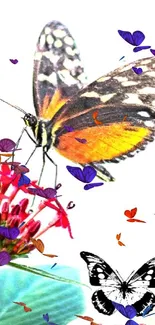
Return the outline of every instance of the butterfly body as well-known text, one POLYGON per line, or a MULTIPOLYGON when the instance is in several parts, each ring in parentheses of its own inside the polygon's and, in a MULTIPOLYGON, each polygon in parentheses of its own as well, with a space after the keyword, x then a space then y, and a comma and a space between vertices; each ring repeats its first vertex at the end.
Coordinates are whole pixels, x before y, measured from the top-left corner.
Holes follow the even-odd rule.
POLYGON ((27 114, 25 114, 24 118, 23 118, 26 125, 26 126, 30 127, 35 138, 37 147, 43 147, 43 151, 44 149, 46 152, 51 148, 53 140, 51 129, 51 121, 49 121, 41 119, 37 119, 37 117, 29 113, 27 114))
POLYGON ((130 288, 130 285, 125 281, 124 281, 119 285, 118 286, 118 287, 122 295, 123 299, 125 299, 128 293, 134 293, 134 289, 130 288))
POLYGON ((115 309, 112 303, 114 301, 121 303, 131 304, 137 311, 137 316, 141 316, 144 310, 147 306, 151 304, 155 307, 155 295, 151 292, 150 292, 149 288, 155 288, 155 257, 147 262, 135 272, 132 272, 126 281, 124 281, 118 272, 113 270, 105 261, 98 256, 88 252, 83 251, 79 254, 85 262, 86 262, 89 274, 89 280, 91 285, 100 288, 94 292, 92 296, 92 302, 95 308, 101 313, 106 315, 110 315, 114 313, 115 309))

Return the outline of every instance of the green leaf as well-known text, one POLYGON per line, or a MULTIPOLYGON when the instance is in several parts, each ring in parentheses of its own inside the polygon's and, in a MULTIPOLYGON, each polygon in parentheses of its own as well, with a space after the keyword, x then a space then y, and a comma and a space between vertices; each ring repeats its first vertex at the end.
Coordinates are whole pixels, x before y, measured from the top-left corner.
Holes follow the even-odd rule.
POLYGON ((20 254, 22 255, 18 254, 14 254, 16 255, 11 255, 11 258, 12 260, 20 258, 29 258, 29 255, 27 254, 20 254))
POLYGON ((46 271, 31 267, 25 265, 21 265, 16 263, 9 262, 7 265, 11 267, 25 271, 31 273, 42 276, 43 277, 50 278, 51 280, 63 282, 80 286, 84 286, 90 289, 91 291, 91 288, 87 285, 77 281, 65 278, 58 276, 55 275, 47 272, 46 271))

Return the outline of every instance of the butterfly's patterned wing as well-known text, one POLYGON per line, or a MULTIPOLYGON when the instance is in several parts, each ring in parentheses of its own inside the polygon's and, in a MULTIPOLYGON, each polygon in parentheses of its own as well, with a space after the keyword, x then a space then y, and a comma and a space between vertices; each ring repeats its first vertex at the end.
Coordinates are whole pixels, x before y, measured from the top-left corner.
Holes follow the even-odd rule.
POLYGON ((144 286, 148 288, 155 288, 155 258, 153 258, 151 259, 143 265, 133 274, 128 278, 126 282, 131 285, 135 284, 138 286, 144 286))
POLYGON ((155 305, 155 297, 153 293, 148 291, 148 288, 155 288, 155 258, 151 260, 146 263, 139 269, 135 273, 131 275, 127 281, 123 281, 120 276, 118 272, 116 273, 104 260, 97 256, 91 253, 85 252, 81 252, 80 255, 84 260, 87 264, 87 266, 89 273, 89 278, 91 286, 99 286, 104 288, 94 292, 92 296, 92 302, 94 306, 99 312, 107 315, 111 315, 116 310, 113 306, 112 301, 116 301, 125 305, 130 303, 137 311, 137 316, 141 316, 145 308, 150 304, 155 305))
POLYGON ((142 316, 144 310, 147 306, 151 304, 153 307, 150 311, 154 308, 155 304, 155 295, 151 292, 146 292, 149 288, 155 288, 155 258, 152 258, 141 267, 133 274, 126 280, 127 284, 132 287, 136 287, 137 288, 137 292, 143 292, 144 289, 145 293, 140 300, 134 303, 133 305, 137 311, 137 316, 142 316))
POLYGON ((84 251, 80 253, 81 258, 86 262, 88 270, 90 284, 93 286, 103 287, 103 290, 98 290, 93 293, 92 298, 92 302, 95 308, 96 309, 101 313, 105 314, 106 315, 110 315, 113 313, 115 309, 113 305, 111 300, 107 297, 112 294, 113 294, 113 300, 116 300, 116 298, 119 294, 119 290, 117 289, 121 286, 122 280, 119 274, 114 271, 105 261, 96 255, 93 254, 88 252, 84 251), (104 293, 106 290, 106 294, 104 293))
POLYGON ((141 59, 126 65, 115 70, 109 73, 103 78, 99 78, 96 85, 96 89, 99 94, 103 95, 103 87, 104 89, 104 93, 107 98, 105 96, 105 102, 109 104, 113 104, 118 105, 121 103, 126 104, 143 105, 147 105, 153 108, 155 107, 155 75, 154 71, 155 67, 155 57, 151 57, 149 58, 141 59), (137 75, 132 69, 133 66, 140 67, 142 68, 143 72, 141 75, 137 75))
POLYGON ((34 104, 37 116, 47 119, 51 119, 64 103, 87 83, 79 53, 74 40, 72 36, 66 27, 58 21, 52 21, 44 27, 40 35, 37 43, 37 47, 34 60, 33 87, 34 104))
POLYGON ((146 146, 149 142, 154 140, 155 130, 155 112, 153 108, 155 101, 155 80, 154 73, 155 57, 152 58, 139 60, 116 70, 99 79, 83 89, 66 104, 60 109, 54 117, 52 122, 53 128, 52 135, 56 137, 54 145, 59 153, 69 159, 82 165, 89 164, 93 166, 97 171, 99 177, 106 180, 104 174, 111 180, 114 178, 107 172, 103 166, 103 162, 118 162, 128 157, 133 157, 135 153, 145 149, 146 146), (135 74, 131 68, 133 65, 142 66, 144 72, 140 75, 135 74), (98 119, 102 124, 97 126, 92 114, 97 111, 98 113, 98 119), (79 144, 75 138, 83 138, 87 140, 86 145, 79 144), (72 126, 74 131, 68 133, 65 129, 64 125, 72 126))

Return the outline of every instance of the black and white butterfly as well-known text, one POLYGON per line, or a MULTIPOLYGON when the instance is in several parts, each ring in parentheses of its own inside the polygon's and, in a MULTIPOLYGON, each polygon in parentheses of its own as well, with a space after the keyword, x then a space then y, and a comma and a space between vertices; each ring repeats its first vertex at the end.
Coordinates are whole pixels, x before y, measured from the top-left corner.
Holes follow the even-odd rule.
POLYGON ((88 252, 83 251, 79 254, 86 263, 89 273, 89 281, 92 286, 97 286, 100 288, 94 292, 92 296, 92 303, 97 311, 106 315, 111 315, 115 312, 115 307, 113 306, 112 301, 125 304, 131 305, 135 308, 137 312, 137 316, 142 316, 144 310, 147 306, 151 304, 153 309, 155 305, 155 295, 147 289, 150 288, 155 288, 155 258, 151 259, 139 268, 136 272, 132 272, 126 281, 124 281, 118 272, 113 270, 105 261, 98 256, 88 252))

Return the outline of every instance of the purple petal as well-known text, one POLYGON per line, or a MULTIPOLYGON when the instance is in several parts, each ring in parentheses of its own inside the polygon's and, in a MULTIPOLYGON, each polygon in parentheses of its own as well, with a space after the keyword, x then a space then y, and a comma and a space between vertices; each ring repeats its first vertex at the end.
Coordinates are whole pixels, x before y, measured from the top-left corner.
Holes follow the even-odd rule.
POLYGON ((143 71, 142 68, 132 67, 132 70, 138 75, 142 74, 143 71))
POLYGON ((47 322, 49 322, 49 317, 48 313, 44 314, 43 315, 43 319, 47 322))
POLYGON ((124 308, 126 309, 127 317, 130 319, 134 318, 136 316, 137 312, 135 308, 132 306, 128 305, 124 308))
POLYGON ((22 173, 18 182, 18 187, 25 185, 29 185, 31 181, 30 180, 26 175, 23 174, 22 173))
POLYGON ((20 165, 20 162, 16 162, 15 161, 11 162, 7 162, 7 164, 12 166, 14 169, 14 166, 16 166, 20 165))
POLYGON ((83 173, 85 181, 85 183, 90 183, 95 177, 97 173, 95 169, 93 167, 89 166, 85 166, 83 169, 83 173))
POLYGON ((127 318, 131 319, 131 318, 135 317, 137 313, 136 309, 132 306, 128 305, 125 307, 121 304, 115 303, 117 302, 112 302, 112 303, 117 310, 124 316, 127 318))
POLYGON ((50 199, 51 198, 55 197, 57 192, 55 189, 51 188, 42 189, 36 188, 28 188, 29 192, 32 194, 40 196, 44 198, 50 199))
POLYGON ((118 303, 112 301, 112 303, 116 310, 117 309, 123 316, 127 317, 126 314, 125 308, 122 304, 118 304, 118 303))
POLYGON ((125 325, 140 325, 138 323, 132 320, 128 320, 125 325))
POLYGON ((12 239, 13 240, 17 238, 20 232, 18 228, 17 227, 13 227, 9 229, 9 239, 12 239))
POLYGON ((130 44, 134 46, 138 46, 144 41, 145 37, 145 36, 141 31, 137 31, 133 32, 133 35, 131 32, 127 31, 118 30, 119 35, 127 42, 130 44))
POLYGON ((135 45, 134 42, 132 34, 128 31, 126 31, 118 30, 119 35, 127 42, 132 45, 135 45))
POLYGON ((155 57, 155 50, 154 49, 150 49, 150 51, 155 57))
POLYGON ((10 62, 14 64, 17 64, 18 62, 18 60, 16 59, 10 59, 10 62))
POLYGON ((133 53, 134 51, 135 53, 141 51, 142 50, 149 49, 152 47, 150 46, 138 46, 140 47, 136 47, 133 49, 133 53))
POLYGON ((18 162, 13 162, 3 161, 5 162, 0 162, 0 164, 1 164, 5 165, 3 164, 10 165, 11 165, 11 170, 14 170, 14 166, 17 166, 21 164, 18 162))
POLYGON ((65 125, 64 127, 68 133, 69 132, 75 131, 73 130, 75 129, 71 126, 69 126, 65 125))
POLYGON ((145 35, 140 31, 135 31, 134 33, 133 31, 133 36, 134 44, 132 45, 138 46, 144 41, 145 37, 145 35))
POLYGON ((24 174, 29 172, 29 170, 26 166, 22 165, 18 166, 20 165, 18 165, 14 167, 14 171, 16 175, 21 174, 21 173, 24 174))
POLYGON ((25 174, 29 172, 29 170, 26 166, 22 165, 20 165, 19 168, 20 169, 22 174, 25 174))
POLYGON ((102 182, 100 183, 94 183, 86 184, 84 187, 85 190, 88 190, 92 188, 101 186, 105 183, 102 182))
POLYGON ((11 257, 9 253, 5 251, 1 251, 3 252, 0 252, 0 266, 3 266, 9 263, 11 259, 11 257))
POLYGON ((47 188, 43 190, 44 192, 45 197, 48 199, 52 198, 56 196, 57 192, 55 189, 51 188, 47 188))
POLYGON ((46 198, 45 193, 44 195, 44 190, 43 189, 35 188, 28 188, 29 192, 32 194, 40 196, 44 198, 46 198))
POLYGON ((75 138, 77 141, 84 144, 85 143, 87 143, 87 140, 83 138, 84 139, 79 138, 75 138))
POLYGON ((0 235, 1 235, 6 238, 8 239, 12 239, 13 240, 17 238, 20 232, 18 228, 16 227, 10 228, 2 226, 0 226, 0 235))
POLYGON ((71 173, 71 175, 78 179, 78 180, 84 182, 85 184, 85 178, 82 170, 80 170, 82 169, 78 167, 66 166, 67 170, 71 173))
POLYGON ((8 152, 12 151, 15 147, 16 143, 10 139, 6 138, 2 139, 0 141, 0 151, 3 152, 8 152))

